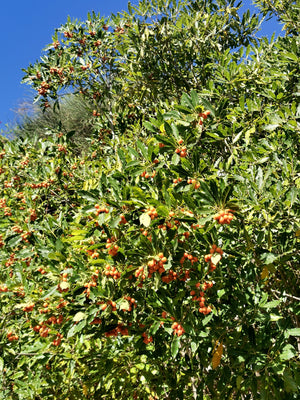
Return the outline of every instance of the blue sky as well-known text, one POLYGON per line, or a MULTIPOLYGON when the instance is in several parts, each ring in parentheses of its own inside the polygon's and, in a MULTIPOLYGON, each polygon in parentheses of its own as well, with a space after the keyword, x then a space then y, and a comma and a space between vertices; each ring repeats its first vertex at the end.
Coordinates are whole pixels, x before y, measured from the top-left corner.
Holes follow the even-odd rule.
MULTIPOLYGON (((33 0, 9 0, 1 2, 0 46, 1 52, 0 75, 0 130, 5 128, 6 123, 11 126, 16 116, 14 111, 20 109, 23 103, 32 101, 33 96, 29 86, 20 83, 23 76, 22 68, 26 68, 30 63, 34 63, 41 56, 43 48, 52 41, 54 30, 66 22, 69 15, 73 19, 86 20, 88 12, 93 10, 105 16, 127 9, 127 0, 53 0, 49 1, 33 0)), ((270 37, 274 31, 277 35, 281 33, 281 26, 274 20, 266 23, 261 34, 270 37)), ((244 0, 245 9, 254 10, 251 0, 244 0)), ((131 4, 137 4, 138 0, 131 0, 131 4)))

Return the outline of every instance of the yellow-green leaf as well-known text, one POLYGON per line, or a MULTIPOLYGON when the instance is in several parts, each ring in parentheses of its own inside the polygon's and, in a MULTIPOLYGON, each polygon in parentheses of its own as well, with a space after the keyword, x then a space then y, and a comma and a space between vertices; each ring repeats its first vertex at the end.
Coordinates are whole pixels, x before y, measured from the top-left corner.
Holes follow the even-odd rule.
POLYGON ((151 219, 149 215, 147 213, 143 213, 140 217, 140 223, 146 227, 149 227, 151 223, 151 219))
POLYGON ((86 318, 86 314, 82 312, 77 312, 73 318, 74 323, 75 322, 78 322, 86 318))
POLYGON ((213 254, 211 258, 211 262, 215 265, 217 265, 221 259, 222 258, 220 254, 216 253, 217 254, 213 254))

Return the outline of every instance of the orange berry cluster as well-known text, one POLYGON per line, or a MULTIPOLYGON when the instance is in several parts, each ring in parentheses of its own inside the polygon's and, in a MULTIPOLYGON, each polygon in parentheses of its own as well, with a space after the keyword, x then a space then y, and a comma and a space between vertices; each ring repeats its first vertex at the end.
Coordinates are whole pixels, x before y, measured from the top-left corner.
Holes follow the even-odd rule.
POLYGON ((68 273, 63 273, 62 276, 62 280, 63 282, 67 282, 68 278, 68 273))
POLYGON ((189 293, 193 296, 192 300, 194 301, 198 301, 199 303, 199 312, 205 315, 209 314, 212 310, 210 306, 205 307, 205 295, 203 291, 200 291, 199 296, 196 295, 196 291, 194 290, 193 290, 189 293))
POLYGON ((96 259, 99 257, 99 252, 98 254, 97 250, 87 250, 87 253, 91 258, 96 259))
POLYGON ((5 208, 6 206, 6 198, 1 198, 0 201, 0 208, 5 208))
POLYGON ((12 212, 10 207, 4 207, 4 215, 7 216, 12 216, 12 212))
POLYGON ((128 309, 123 309, 123 311, 128 311, 128 312, 132 311, 132 306, 136 308, 137 306, 136 301, 135 299, 130 297, 131 296, 124 296, 124 299, 128 301, 130 305, 129 305, 128 309))
POLYGON ((46 95, 48 92, 48 88, 49 90, 50 86, 48 82, 43 81, 38 89, 38 93, 43 96, 47 96, 46 95))
POLYGON ((63 320, 63 316, 61 313, 58 317, 52 316, 48 318, 49 319, 44 322, 47 324, 62 324, 63 320))
POLYGON ((199 125, 202 125, 203 124, 203 120, 206 120, 210 114, 211 112, 208 110, 204 111, 203 113, 199 113, 200 120, 199 121, 199 125))
POLYGON ((117 334, 120 334, 124 336, 128 336, 129 335, 128 328, 125 327, 121 324, 117 324, 119 325, 115 328, 105 333, 105 336, 108 337, 115 337, 119 335, 117 334))
POLYGON ((67 151, 66 147, 60 144, 58 144, 57 147, 58 147, 58 151, 61 152, 65 153, 66 155, 67 151))
POLYGON ((113 238, 108 238, 107 240, 106 249, 108 249, 109 256, 110 254, 113 258, 113 256, 117 255, 119 248, 119 246, 117 245, 113 245, 113 242, 117 239, 113 238))
POLYGON ((187 156, 187 148, 184 146, 180 146, 184 143, 183 139, 179 139, 178 142, 179 147, 176 148, 175 152, 180 155, 180 157, 184 158, 185 157, 187 156))
POLYGON ((97 283, 98 275, 94 275, 90 278, 93 279, 89 282, 85 284, 84 285, 85 289, 86 288, 83 293, 86 293, 86 297, 89 297, 90 293, 90 288, 92 287, 96 287, 97 285, 97 283))
POLYGON ((92 115, 96 117, 100 116, 100 114, 97 110, 93 110, 92 114, 94 114, 92 115))
MULTIPOLYGON (((46 325, 57 324, 62 324, 63 320, 63 316, 61 315, 60 314, 57 318, 54 316, 51 317, 47 320, 43 322, 39 325, 37 325, 31 328, 35 331, 35 332, 40 334, 41 337, 47 337, 49 334, 51 329, 46 325)), ((53 344, 57 346, 58 345, 59 345, 63 336, 62 334, 58 333, 57 332, 57 336, 58 338, 54 340, 53 344)))
POLYGON ((33 309, 35 305, 34 303, 28 305, 24 307, 23 306, 23 311, 26 312, 31 312, 33 309))
POLYGON ((134 274, 136 278, 140 278, 141 280, 145 280, 146 278, 144 267, 145 266, 140 266, 135 272, 135 274, 134 274))
MULTIPOLYGON (((202 285, 202 290, 200 290, 199 294, 197 296, 197 292, 194 290, 193 289, 190 293, 191 296, 193 296, 192 300, 195 301, 199 302, 199 312, 205 315, 209 314, 212 310, 210 306, 205 306, 205 291, 213 286, 213 282, 209 281, 211 282, 204 282, 202 285)), ((201 285, 201 284, 199 281, 196 285, 197 290, 201 289, 201 285)))
POLYGON ((182 178, 178 177, 178 178, 173 179, 173 183, 176 184, 182 182, 182 178))
POLYGON ((214 271, 216 269, 216 265, 211 262, 211 260, 214 254, 217 253, 222 257, 224 251, 215 244, 213 244, 211 249, 210 250, 210 254, 205 255, 204 258, 205 262, 208 262, 210 267, 209 272, 214 271))
POLYGON ((149 335, 145 332, 142 333, 143 341, 145 344, 149 344, 149 343, 153 342, 153 337, 151 336, 147 336, 149 335))
POLYGON ((45 302, 43 305, 44 308, 39 310, 40 315, 41 314, 45 314, 49 312, 50 311, 48 307, 49 305, 49 304, 45 302))
POLYGON ((164 264, 168 263, 167 262, 167 258, 164 255, 163 253, 159 253, 157 256, 158 259, 153 258, 153 259, 149 261, 147 265, 148 267, 148 278, 151 278, 153 273, 157 271, 158 272, 161 274, 165 272, 164 264))
MULTIPOLYGON (((153 273, 157 272, 161 274, 165 272, 164 264, 167 263, 167 258, 162 254, 164 253, 159 253, 156 258, 154 258, 147 263, 148 271, 148 278, 152 277, 153 273)), ((140 278, 142 281, 146 279, 145 267, 141 265, 135 272, 135 276, 136 278, 140 278)))
POLYGON ((184 233, 183 231, 183 235, 185 239, 188 239, 190 235, 190 232, 189 231, 185 231, 184 233))
POLYGON ((41 273, 42 275, 46 274, 46 272, 42 267, 38 267, 37 271, 41 273))
POLYGON ((102 304, 100 308, 104 312, 109 305, 111 307, 111 311, 115 311, 117 310, 116 305, 117 307, 116 302, 115 302, 111 300, 110 300, 106 303, 100 302, 100 304, 102 304))
POLYGON ((58 305, 56 305, 56 308, 59 309, 64 307, 69 303, 65 300, 64 300, 61 298, 58 305))
POLYGON ((153 171, 151 175, 146 171, 143 171, 140 176, 146 178, 144 179, 154 178, 156 174, 156 171, 153 171))
POLYGON ((11 331, 7 333, 7 337, 9 341, 14 341, 19 339, 19 337, 20 336, 14 335, 13 334, 11 331))
POLYGON ((182 256, 180 260, 180 264, 184 264, 185 260, 187 259, 191 262, 192 266, 195 262, 198 262, 198 258, 192 255, 185 252, 183 256, 182 256))
MULTIPOLYGON (((9 260, 5 263, 5 266, 8 267, 12 266, 15 262, 16 261, 15 258, 15 253, 11 253, 10 256, 9 260)), ((10 277, 12 277, 12 275, 10 272, 10 277)))
POLYGON ((14 226, 10 229, 15 233, 22 233, 23 231, 23 229, 17 226, 14 226))
POLYGON ((181 224, 180 223, 178 220, 174 220, 174 222, 168 221, 163 224, 158 225, 158 228, 164 230, 170 229, 174 228, 177 229, 177 225, 181 224))
POLYGON ((6 180, 5 182, 4 180, 4 186, 5 188, 9 188, 13 187, 13 182, 10 182, 6 180))
POLYGON ((120 215, 121 221, 120 219, 119 225, 124 225, 128 222, 125 217, 124 215, 120 215))
POLYGON ((187 180, 188 185, 189 184, 192 184, 194 187, 196 189, 200 188, 201 185, 200 184, 196 179, 191 179, 191 178, 187 180))
POLYGON ((176 148, 175 152, 182 158, 185 158, 187 155, 187 149, 184 145, 183 147, 180 147, 176 148))
POLYGON ((34 331, 39 333, 41 337, 48 337, 49 334, 51 329, 44 324, 46 323, 43 323, 43 324, 35 326, 33 329, 34 331))
POLYGON ((113 267, 110 265, 106 265, 105 267, 105 271, 103 273, 105 276, 110 277, 111 277, 116 280, 120 278, 121 277, 121 273, 117 271, 117 270, 113 265, 113 267))
POLYGON ((156 218, 157 216, 158 218, 158 214, 155 207, 149 207, 151 208, 147 209, 146 213, 149 215, 152 220, 156 218))
POLYGON ((28 186, 33 189, 43 188, 47 188, 51 186, 52 183, 54 183, 54 179, 50 179, 50 180, 38 183, 35 183, 25 184, 25 186, 28 186))
POLYGON ((168 271, 168 275, 162 276, 162 278, 161 278, 164 283, 169 283, 177 279, 178 277, 178 276, 177 272, 170 270, 168 271))
POLYGON ((61 342, 61 340, 63 336, 63 335, 59 333, 55 334, 57 335, 57 339, 54 339, 52 343, 54 346, 59 346, 61 342))
POLYGON ((0 292, 8 292, 8 287, 6 286, 0 286, 0 292))
POLYGON ((183 335, 184 332, 185 334, 185 331, 183 327, 178 322, 174 322, 171 327, 173 330, 173 334, 179 336, 183 335))
POLYGON ((96 204, 95 207, 97 211, 96 212, 96 216, 97 216, 102 213, 109 213, 109 209, 107 207, 103 206, 102 207, 98 204, 96 204))
POLYGON ((193 229, 201 228, 204 226, 202 225, 201 225, 197 223, 198 224, 192 224, 191 227, 193 229))
POLYGON ((224 224, 230 224, 230 223, 234 217, 233 212, 235 211, 231 210, 227 209, 227 210, 220 211, 219 213, 214 216, 214 220, 216 220, 219 224, 223 225, 224 224))
POLYGON ((90 323, 92 325, 101 324, 102 322, 102 321, 99 317, 95 317, 90 323))
POLYGON ((22 240, 26 242, 27 243, 29 243, 28 238, 29 237, 32 235, 32 232, 28 231, 29 232, 25 232, 21 234, 22 240))

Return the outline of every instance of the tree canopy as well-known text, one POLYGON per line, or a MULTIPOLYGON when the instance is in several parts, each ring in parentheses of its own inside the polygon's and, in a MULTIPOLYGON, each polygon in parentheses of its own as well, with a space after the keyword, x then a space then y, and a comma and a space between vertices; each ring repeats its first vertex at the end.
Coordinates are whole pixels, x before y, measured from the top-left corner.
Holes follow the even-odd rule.
MULTIPOLYGON (((56 31, 40 60, 25 70, 24 82, 30 83, 37 93, 36 100, 44 111, 44 125, 36 131, 28 127, 13 141, 2 140, 0 155, 1 188, 0 203, 0 262, 0 299, 3 316, 0 323, 0 344, 1 396, 6 399, 205 399, 297 399, 300 384, 299 363, 300 341, 299 300, 300 176, 299 153, 299 2, 255 1, 261 8, 261 15, 239 14, 240 4, 233 0, 144 0, 135 6, 128 4, 128 10, 106 18, 92 12, 86 22, 70 20, 56 31), (257 38, 262 16, 275 15, 285 24, 285 35, 276 39, 257 38), (86 130, 69 123, 73 111, 63 114, 69 97, 82 106, 82 121, 87 121, 86 130)), ((80 122, 80 111, 73 120, 80 122)))

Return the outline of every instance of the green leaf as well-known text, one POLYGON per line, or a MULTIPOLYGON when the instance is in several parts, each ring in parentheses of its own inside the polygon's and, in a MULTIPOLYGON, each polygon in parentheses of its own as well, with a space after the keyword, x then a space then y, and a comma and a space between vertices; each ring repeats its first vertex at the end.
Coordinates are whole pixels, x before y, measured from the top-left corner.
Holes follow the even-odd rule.
POLYGON ((84 320, 80 321, 78 324, 74 324, 70 329, 67 334, 67 338, 69 338, 73 336, 78 332, 82 330, 86 325, 87 322, 85 318, 84 320))
POLYGON ((141 152, 144 158, 147 159, 148 157, 148 151, 146 146, 139 140, 138 139, 136 143, 137 145, 137 146, 141 152))
POLYGON ((265 130, 270 132, 274 131, 278 126, 279 128, 279 124, 269 124, 267 125, 266 125, 262 128, 265 130))
POLYGON ((193 110, 194 106, 193 108, 193 103, 190 97, 185 93, 183 93, 181 99, 181 105, 187 107, 191 110, 193 110))
POLYGON ((250 135, 254 133, 255 133, 256 130, 255 127, 253 127, 249 129, 245 132, 245 140, 246 146, 248 146, 250 141, 250 135))
POLYGON ((64 248, 64 246, 63 242, 59 239, 57 239, 55 245, 56 250, 59 252, 64 248))
POLYGON ((171 163, 176 166, 177 165, 179 164, 181 158, 180 157, 177 153, 174 153, 171 160, 171 163))
POLYGON ((296 356, 296 352, 294 348, 291 344, 287 344, 284 348, 282 352, 279 356, 279 357, 281 361, 285 361, 289 360, 294 357, 296 356))
POLYGON ((272 264, 278 257, 278 256, 272 253, 264 253, 261 255, 261 259, 264 263, 266 265, 272 264))
POLYGON ((283 374, 284 383, 285 389, 287 392, 297 392, 298 390, 298 386, 293 377, 286 369, 283 374))
POLYGON ((165 136, 161 135, 157 135, 155 136, 158 141, 166 145, 170 146, 174 148, 175 146, 175 140, 174 142, 173 138, 169 138, 165 136))
POLYGON ((169 209, 167 207, 163 206, 158 206, 156 209, 157 212, 159 216, 168 217, 169 213, 169 209))
POLYGON ((271 313, 270 316, 270 321, 274 322, 279 320, 283 318, 282 316, 276 315, 271 313))
POLYGON ((205 317, 202 321, 203 326, 207 325, 213 317, 213 314, 211 313, 205 317))
POLYGON ((261 305, 262 304, 258 305, 262 308, 275 308, 279 305, 281 301, 279 300, 275 300, 271 301, 261 305))
POLYGON ((62 253, 58 252, 52 252, 48 254, 48 258, 52 260, 59 261, 63 261, 65 260, 65 256, 62 253))
POLYGON ((244 111, 245 107, 245 99, 243 94, 239 99, 239 104, 241 108, 242 111, 244 111))
POLYGON ((15 247, 16 245, 22 241, 22 237, 19 235, 18 235, 14 237, 8 241, 7 246, 11 247, 15 247))
POLYGON ((191 96, 192 102, 194 109, 198 104, 199 106, 199 97, 196 91, 194 90, 191 91, 191 96))
POLYGON ((149 330, 149 334, 152 335, 154 335, 160 327, 161 325, 161 321, 158 321, 154 322, 151 326, 149 330))
POLYGON ((234 138, 233 137, 232 144, 234 144, 239 140, 243 133, 243 131, 239 132, 234 138))
POLYGON ((206 99, 200 96, 200 99, 203 105, 207 110, 211 111, 211 114, 214 118, 216 114, 215 109, 210 102, 206 99))
POLYGON ((291 53, 289 52, 285 52, 283 55, 284 58, 287 58, 297 62, 299 61, 299 59, 296 54, 291 53))
POLYGON ((191 342, 191 349, 192 353, 195 353, 196 352, 198 348, 200 343, 198 342, 191 342))
POLYGON ((152 132, 157 132, 157 127, 156 127, 149 122, 148 121, 144 121, 143 125, 144 125, 146 129, 150 130, 152 132))
POLYGON ((291 328, 293 329, 288 329, 287 332, 289 336, 300 336, 300 328, 291 328))
POLYGON ((171 346, 171 352, 173 359, 177 355, 179 350, 180 338, 177 336, 176 335, 173 339, 171 346))

